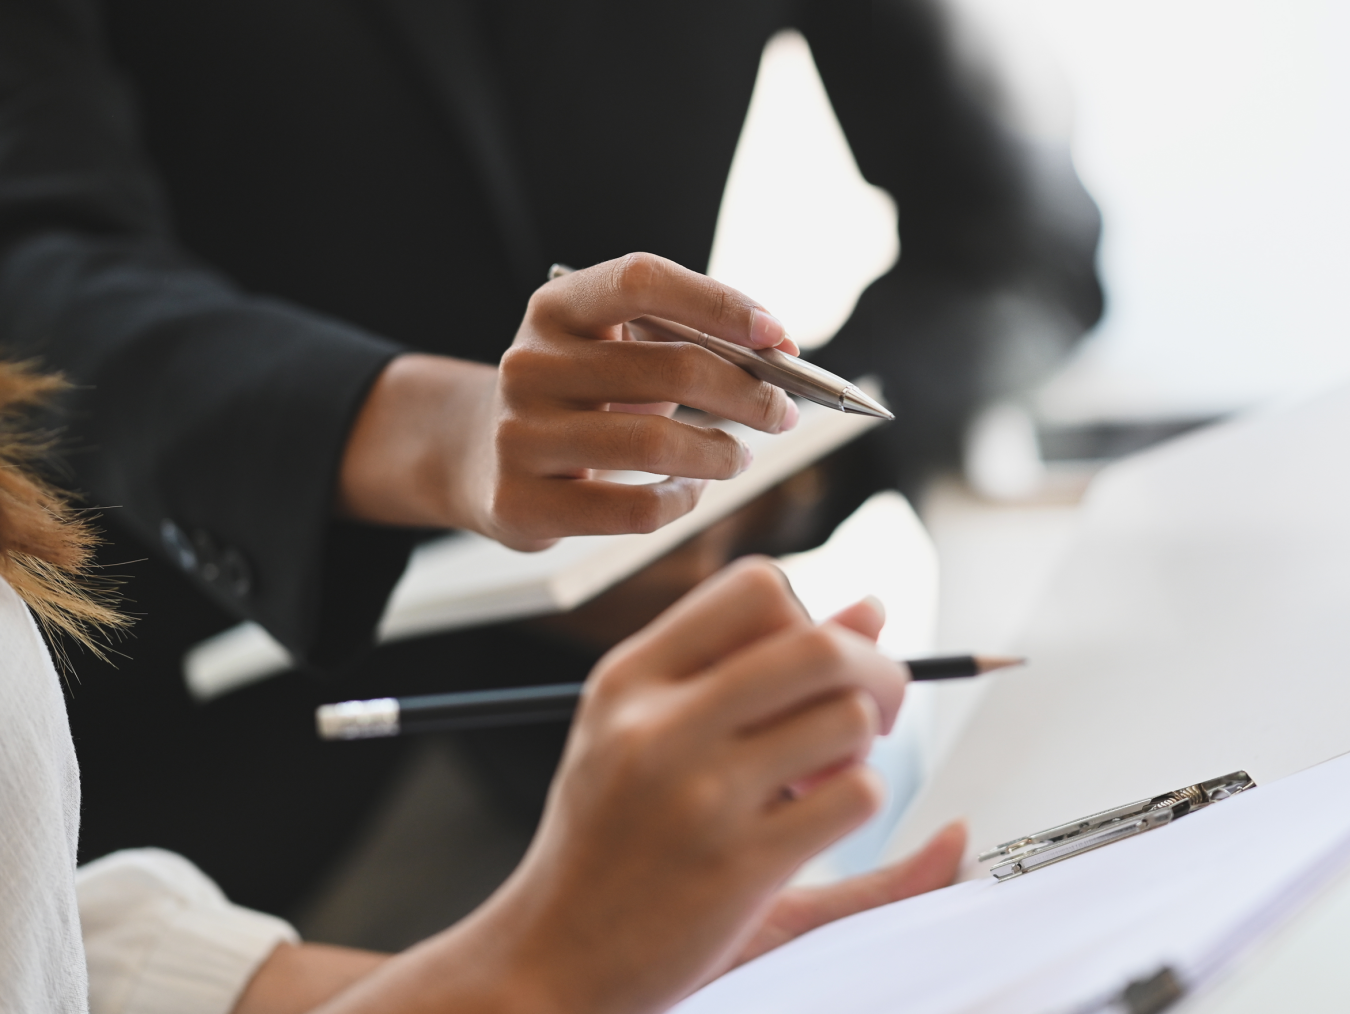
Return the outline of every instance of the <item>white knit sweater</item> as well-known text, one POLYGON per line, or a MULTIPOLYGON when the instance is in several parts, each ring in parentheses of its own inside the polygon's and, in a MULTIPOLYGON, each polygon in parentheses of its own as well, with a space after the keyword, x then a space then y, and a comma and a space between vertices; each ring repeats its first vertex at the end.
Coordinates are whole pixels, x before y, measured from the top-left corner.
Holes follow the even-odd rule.
POLYGON ((29 611, 6 582, 0 579, 0 1012, 7 1014, 84 1014, 227 1014, 258 966, 280 942, 297 940, 294 930, 280 919, 231 905, 209 879, 182 857, 152 848, 117 853, 75 870, 80 794, 78 770, 58 675, 29 611))

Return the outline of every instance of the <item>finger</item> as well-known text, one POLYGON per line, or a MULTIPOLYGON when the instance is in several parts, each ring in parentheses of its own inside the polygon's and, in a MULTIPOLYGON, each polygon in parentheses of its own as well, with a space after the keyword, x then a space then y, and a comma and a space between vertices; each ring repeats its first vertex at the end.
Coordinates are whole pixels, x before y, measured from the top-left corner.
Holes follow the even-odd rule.
POLYGON ((590 334, 648 315, 666 318, 753 349, 779 346, 787 336, 782 324, 759 304, 737 290, 663 258, 647 253, 635 253, 560 277, 536 292, 531 306, 579 335, 590 334))
POLYGON ((829 621, 854 631, 875 642, 885 623, 886 616, 884 604, 875 596, 869 595, 831 617, 829 621))
POLYGON ((662 475, 725 480, 745 470, 753 459, 749 447, 732 435, 716 428, 694 426, 657 415, 591 411, 549 414, 538 419, 521 420, 499 429, 499 447, 523 470, 542 475, 569 475, 580 469, 636 470, 662 475))
POLYGON ((864 761, 879 728, 879 714, 874 700, 863 691, 853 690, 820 699, 785 719, 749 737, 738 752, 743 759, 737 762, 755 788, 767 800, 781 795, 783 787, 804 785, 813 777, 850 763, 864 761))
POLYGON ((672 477, 660 482, 636 485, 586 479, 536 479, 505 482, 498 498, 497 511, 505 530, 522 533, 520 538, 530 543, 573 535, 593 535, 647 533, 657 530, 693 509, 706 483, 699 479, 672 477))
POLYGON ((724 728, 747 729, 783 720, 815 699, 854 688, 870 695, 877 705, 881 730, 889 730, 903 698, 907 677, 901 666, 879 654, 866 638, 831 623, 817 627, 788 629, 765 638, 713 666, 703 675, 704 689, 700 705, 708 721, 724 728))
POLYGON ((778 803, 762 827, 770 845, 799 862, 817 853, 862 824, 880 809, 885 799, 885 786, 880 774, 865 764, 854 764, 823 780, 809 793, 802 797, 778 803))
POLYGON ((672 402, 631 403, 611 402, 608 407, 608 411, 636 414, 662 415, 668 418, 673 416, 678 409, 678 403, 672 402))
POLYGON ((712 664, 788 627, 812 630, 808 616, 779 569, 764 559, 750 557, 736 561, 694 589, 612 653, 611 658, 657 679, 681 678, 708 669, 712 664))
POLYGON ((966 848, 967 832, 964 822, 955 821, 942 828, 916 853, 888 866, 826 886, 798 889, 799 898, 793 901, 800 906, 803 932, 825 923, 870 909, 948 886, 955 881, 966 848))
POLYGON ((836 903, 841 916, 948 886, 955 881, 967 846, 968 832, 964 821, 956 820, 943 827, 915 854, 875 871, 836 885, 840 890, 836 903))
POLYGON ((738 956, 741 962, 747 961, 805 933, 836 920, 950 885, 955 880, 965 849, 967 836, 964 823, 958 821, 944 827, 915 854, 887 867, 829 885, 805 888, 790 888, 780 892, 766 921, 766 930, 750 949, 738 956))
POLYGON ((780 432, 796 422, 792 402, 782 390, 763 382, 706 349, 688 343, 610 342, 571 339, 563 341, 531 340, 510 348, 501 361, 501 385, 507 401, 518 406, 532 405, 542 398, 591 408, 602 404, 676 402, 767 432, 780 432))

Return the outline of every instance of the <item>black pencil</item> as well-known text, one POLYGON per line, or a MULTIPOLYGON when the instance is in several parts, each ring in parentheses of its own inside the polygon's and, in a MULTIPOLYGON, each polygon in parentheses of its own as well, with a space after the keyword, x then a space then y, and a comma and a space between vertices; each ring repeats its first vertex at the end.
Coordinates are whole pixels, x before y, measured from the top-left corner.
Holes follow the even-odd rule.
MULTIPOLYGON (((559 684, 351 701, 319 706, 315 715, 319 735, 323 739, 346 740, 416 733, 527 724, 566 719, 573 714, 584 683, 559 684)), ((1001 657, 964 655, 915 659, 905 662, 914 681, 938 680, 976 676, 994 670, 1022 664, 1024 659, 1001 657)))

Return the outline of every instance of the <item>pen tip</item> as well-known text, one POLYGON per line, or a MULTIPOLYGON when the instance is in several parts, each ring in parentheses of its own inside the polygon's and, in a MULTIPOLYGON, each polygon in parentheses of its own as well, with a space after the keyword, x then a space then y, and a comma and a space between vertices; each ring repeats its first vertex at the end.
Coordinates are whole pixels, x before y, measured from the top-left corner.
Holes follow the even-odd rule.
POLYGON ((975 656, 976 670, 981 674, 1000 669, 1025 665, 1028 659, 1022 657, 999 656, 975 656))
POLYGON ((895 419, 894 414, 883 405, 853 385, 849 385, 840 397, 841 406, 845 412, 870 416, 889 421, 895 419))

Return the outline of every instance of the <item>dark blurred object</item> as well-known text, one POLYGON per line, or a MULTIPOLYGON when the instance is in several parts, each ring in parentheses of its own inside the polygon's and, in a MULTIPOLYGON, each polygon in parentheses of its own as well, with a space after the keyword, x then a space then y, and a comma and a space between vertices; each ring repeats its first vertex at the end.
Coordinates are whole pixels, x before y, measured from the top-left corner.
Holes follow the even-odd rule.
POLYGON ((1110 460, 1131 454, 1200 428, 1223 421, 1224 414, 1180 419, 1133 422, 1106 422, 1075 426, 1040 426, 1037 433, 1042 459, 1046 461, 1089 461, 1110 460))
POLYGON ((406 948, 462 918, 487 898, 515 867, 529 843, 532 833, 500 811, 500 800, 492 796, 453 740, 433 736, 410 749, 390 779, 390 786, 367 825, 310 902, 290 914, 304 939, 391 952, 406 948))

